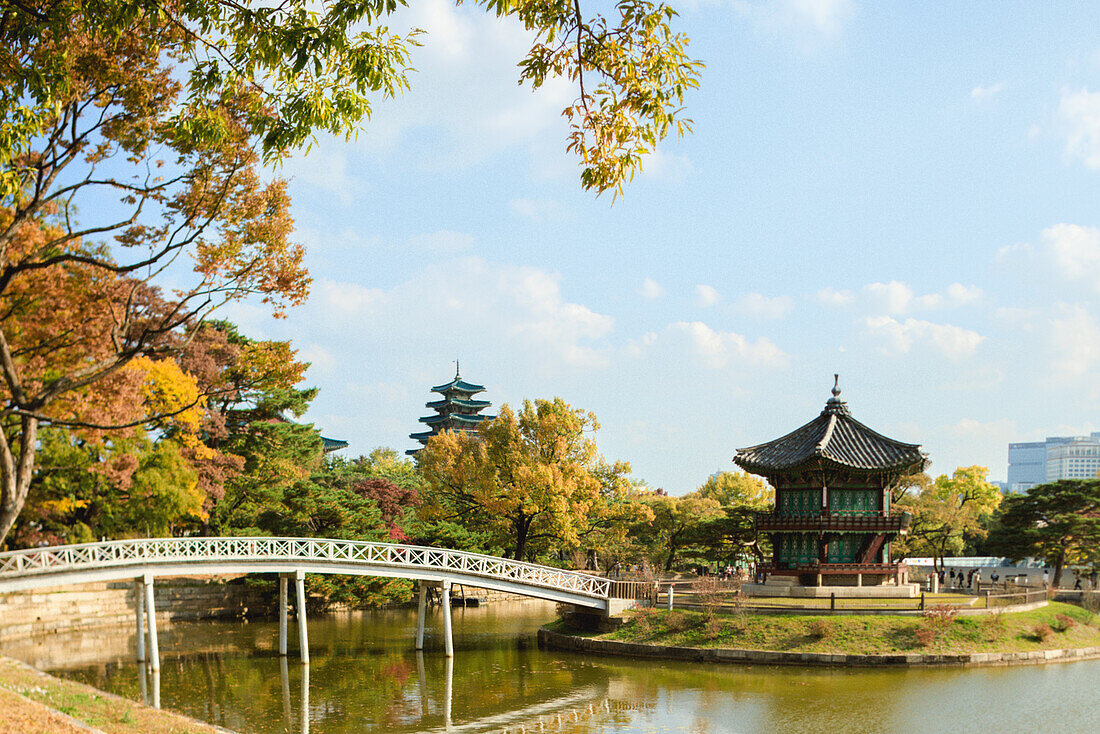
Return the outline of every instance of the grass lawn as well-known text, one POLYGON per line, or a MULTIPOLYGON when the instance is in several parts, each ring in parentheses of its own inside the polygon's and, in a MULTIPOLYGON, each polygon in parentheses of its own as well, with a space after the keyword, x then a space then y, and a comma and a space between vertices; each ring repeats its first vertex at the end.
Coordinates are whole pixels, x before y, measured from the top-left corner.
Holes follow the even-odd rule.
POLYGON ((1043 608, 1025 612, 967 616, 937 615, 935 608, 924 616, 855 615, 826 617, 815 615, 769 615, 748 611, 737 614, 717 614, 709 618, 700 611, 644 609, 633 612, 623 626, 600 638, 629 642, 695 647, 714 647, 844 654, 952 653, 1010 652, 1100 646, 1100 616, 1073 605, 1052 602, 1043 608))
POLYGON ((87 731, 56 715, 56 710, 109 734, 214 734, 222 730, 201 724, 170 712, 158 710, 98 690, 80 683, 55 678, 9 659, 0 657, 0 724, 0 734, 67 734, 87 731))

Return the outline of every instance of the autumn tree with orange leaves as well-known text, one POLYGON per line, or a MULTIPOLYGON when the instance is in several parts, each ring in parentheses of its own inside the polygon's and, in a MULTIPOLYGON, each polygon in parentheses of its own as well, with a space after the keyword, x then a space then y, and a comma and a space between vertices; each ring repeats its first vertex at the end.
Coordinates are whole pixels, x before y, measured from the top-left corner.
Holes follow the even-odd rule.
POLYGON ((198 431, 205 392, 178 364, 194 328, 213 308, 237 298, 258 297, 278 311, 305 299, 309 280, 302 264, 302 249, 289 240, 291 225, 284 183, 262 181, 249 116, 256 91, 224 86, 199 99, 184 99, 170 63, 186 57, 190 43, 177 27, 138 17, 131 31, 111 38, 77 33, 28 39, 8 37, 0 72, 0 86, 10 90, 10 78, 26 67, 63 65, 68 83, 32 146, 4 163, 4 176, 19 183, 0 204, 0 370, 3 374, 0 443, 0 544, 25 503, 33 474, 39 425, 47 424, 94 432, 163 424, 183 433, 198 431), (189 130, 169 121, 189 108, 192 122, 189 130), (168 277, 179 286, 164 294, 156 283, 168 277))

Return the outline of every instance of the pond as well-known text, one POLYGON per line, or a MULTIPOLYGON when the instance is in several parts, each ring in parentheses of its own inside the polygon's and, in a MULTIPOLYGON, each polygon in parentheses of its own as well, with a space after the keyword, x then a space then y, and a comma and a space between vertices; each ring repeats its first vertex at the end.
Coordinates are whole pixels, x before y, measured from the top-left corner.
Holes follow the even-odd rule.
POLYGON ((51 672, 248 734, 379 732, 776 732, 972 732, 1029 731, 1100 732, 1095 696, 1100 687, 1100 661, 1006 668, 839 670, 640 661, 538 650, 534 631, 555 616, 553 604, 517 602, 454 610, 455 656, 452 662, 443 656, 439 613, 430 619, 424 654, 414 651, 415 610, 393 610, 332 615, 309 620, 311 665, 301 666, 293 650, 288 660, 277 656, 277 625, 273 622, 176 622, 161 632, 162 671, 156 677, 134 662, 132 629, 54 636, 4 648, 4 652, 51 672))

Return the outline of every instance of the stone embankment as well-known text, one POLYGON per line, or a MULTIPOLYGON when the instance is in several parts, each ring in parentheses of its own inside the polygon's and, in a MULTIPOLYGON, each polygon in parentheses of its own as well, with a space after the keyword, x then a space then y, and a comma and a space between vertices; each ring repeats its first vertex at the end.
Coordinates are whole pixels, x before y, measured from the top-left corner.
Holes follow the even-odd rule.
MULTIPOLYGON (((130 581, 92 583, 0 595, 0 643, 46 634, 72 632, 109 627, 133 625, 135 618, 135 585, 130 581)), ((258 617, 275 614, 276 600, 272 592, 246 584, 243 578, 217 577, 213 578, 165 578, 156 580, 155 599, 158 623, 189 619, 258 617)), ((453 587, 453 598, 464 598, 470 606, 498 602, 526 600, 530 597, 462 585, 453 587)))
MULTIPOLYGON (((39 635, 135 624, 136 591, 133 582, 100 582, 24 592, 16 592, 0 595, 0 643, 39 635)), ((201 579, 174 578, 157 580, 155 598, 158 622, 183 619, 232 618, 270 614, 274 609, 270 595, 245 583, 241 579, 207 578, 201 579)))
POLYGON ((864 655, 774 651, 722 648, 700 648, 623 642, 568 635, 542 628, 538 633, 538 644, 554 649, 595 654, 683 661, 722 663, 844 667, 931 666, 992 666, 1065 662, 1100 658, 1100 647, 1095 647, 997 653, 925 654, 920 653, 864 655))

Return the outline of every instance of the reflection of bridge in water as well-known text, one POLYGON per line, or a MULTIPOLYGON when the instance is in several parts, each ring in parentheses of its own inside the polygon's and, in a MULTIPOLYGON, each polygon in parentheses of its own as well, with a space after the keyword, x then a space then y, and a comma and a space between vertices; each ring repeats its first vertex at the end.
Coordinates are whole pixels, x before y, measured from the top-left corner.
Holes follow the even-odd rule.
MULTIPOLYGON (((419 650, 416 654, 418 687, 422 717, 433 712, 441 714, 443 725, 422 730, 424 734, 446 732, 454 734, 492 732, 516 733, 553 730, 564 725, 593 721, 616 711, 618 707, 609 700, 607 681, 582 687, 567 695, 541 701, 508 711, 456 724, 452 722, 453 688, 453 658, 446 658, 442 700, 430 702, 423 652, 419 650)), ((290 670, 286 658, 280 660, 281 687, 286 730, 310 734, 310 666, 302 666, 297 690, 298 706, 293 700, 290 670)), ((138 672, 140 697, 145 704, 157 708, 161 708, 161 673, 150 665, 142 665, 138 672)))
POLYGON ((446 656, 453 656, 449 593, 453 584, 465 584, 607 612, 613 587, 609 580, 588 574, 480 554, 437 548, 343 540, 261 537, 126 539, 122 540, 25 550, 0 553, 0 593, 90 582, 132 579, 144 587, 144 603, 135 603, 138 660, 149 660, 153 670, 160 669, 154 600, 154 579, 159 576, 271 573, 279 574, 279 653, 287 655, 288 584, 292 577, 295 584, 300 656, 303 664, 309 663, 304 581, 305 573, 406 578, 419 582, 419 598, 416 649, 423 649, 427 589, 434 585, 441 590, 446 656))

